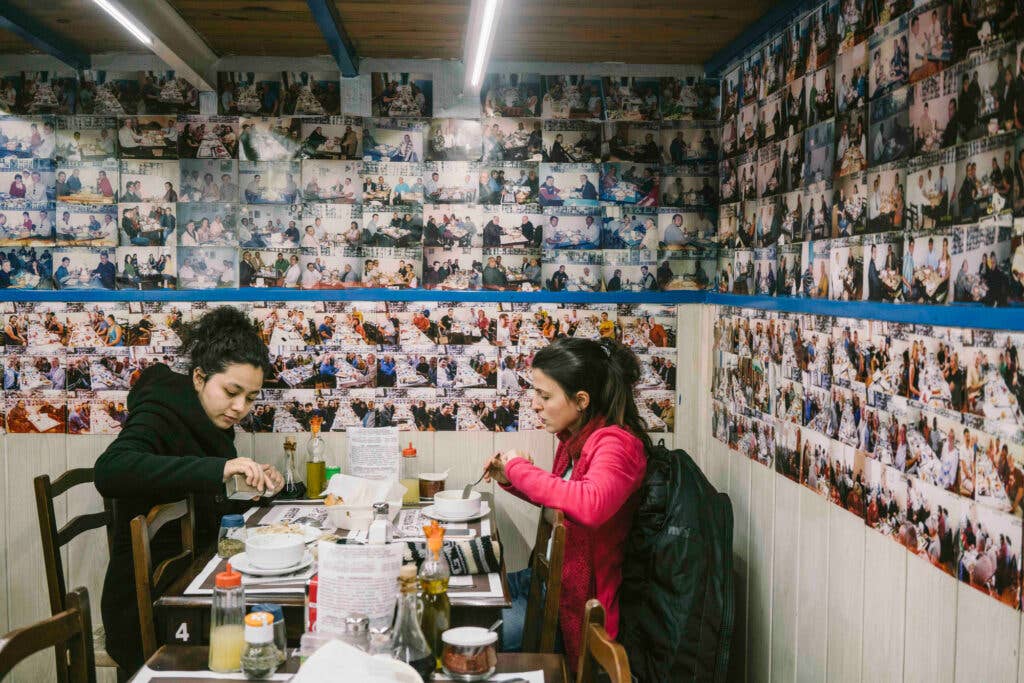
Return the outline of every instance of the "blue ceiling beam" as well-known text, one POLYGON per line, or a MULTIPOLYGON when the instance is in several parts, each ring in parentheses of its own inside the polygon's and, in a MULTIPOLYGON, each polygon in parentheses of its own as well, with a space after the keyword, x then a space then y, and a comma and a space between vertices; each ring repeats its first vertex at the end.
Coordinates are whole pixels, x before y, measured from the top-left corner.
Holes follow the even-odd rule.
POLYGON ((334 0, 307 0, 310 11, 329 47, 331 53, 344 77, 353 77, 358 75, 358 57, 343 25, 334 0))
POLYGON ((820 0, 781 0, 758 19, 751 24, 735 39, 712 56, 704 65, 705 75, 709 77, 719 77, 726 66, 766 37, 770 31, 776 31, 814 6, 820 4, 820 0))
POLYGON ((17 35, 37 49, 54 57, 77 70, 85 70, 90 68, 91 60, 88 54, 66 38, 53 32, 37 20, 5 0, 0 0, 0 27, 17 35))

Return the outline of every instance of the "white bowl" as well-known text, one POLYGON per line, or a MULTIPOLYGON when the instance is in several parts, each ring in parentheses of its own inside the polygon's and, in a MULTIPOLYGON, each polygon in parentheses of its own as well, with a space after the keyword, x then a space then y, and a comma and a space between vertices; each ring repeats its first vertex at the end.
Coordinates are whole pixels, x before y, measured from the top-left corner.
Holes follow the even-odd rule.
POLYGON ((438 492, 434 497, 434 507, 438 514, 451 518, 464 518, 478 514, 481 508, 481 493, 471 490, 468 498, 462 499, 463 489, 450 489, 438 492))
POLYGON ((305 538, 302 534, 288 533, 263 533, 248 535, 246 541, 246 555, 254 567, 261 569, 280 569, 297 565, 303 560, 305 549, 305 538))
MULTIPOLYGON (((329 525, 342 530, 367 529, 373 518, 373 508, 372 504, 357 505, 338 504, 326 507, 329 525)), ((389 520, 394 523, 402 506, 402 500, 388 501, 389 507, 389 520)))

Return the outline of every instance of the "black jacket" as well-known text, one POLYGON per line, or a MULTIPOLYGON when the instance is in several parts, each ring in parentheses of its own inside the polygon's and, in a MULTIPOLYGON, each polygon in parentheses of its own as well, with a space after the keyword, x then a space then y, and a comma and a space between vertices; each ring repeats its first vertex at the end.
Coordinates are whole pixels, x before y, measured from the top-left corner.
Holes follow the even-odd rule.
MULTIPOLYGON (((129 417, 117 439, 111 443, 95 464, 95 485, 102 496, 113 499, 115 511, 113 548, 105 579, 101 605, 109 655, 130 673, 143 664, 136 604, 129 521, 137 515, 145 515, 155 505, 179 500, 190 494, 196 494, 196 545, 201 548, 215 539, 219 526, 218 515, 236 511, 233 504, 224 502, 223 470, 226 460, 236 457, 233 430, 221 430, 211 422, 203 409, 190 377, 174 372, 164 364, 156 364, 143 372, 128 396, 129 417)), ((179 527, 172 522, 158 533, 151 544, 154 564, 181 551, 179 527)))

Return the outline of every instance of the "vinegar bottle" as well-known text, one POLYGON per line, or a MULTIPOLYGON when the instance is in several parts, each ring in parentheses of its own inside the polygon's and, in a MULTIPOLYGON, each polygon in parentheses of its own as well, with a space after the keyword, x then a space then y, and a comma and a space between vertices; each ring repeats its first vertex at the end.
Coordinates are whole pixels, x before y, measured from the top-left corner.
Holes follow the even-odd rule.
POLYGON ((310 420, 311 436, 306 445, 306 449, 309 456, 306 466, 306 497, 311 498, 317 498, 322 494, 325 485, 326 465, 324 459, 324 453, 326 449, 326 442, 320 433, 322 421, 322 416, 313 416, 310 420))
POLYGON ((429 683, 436 666, 436 660, 420 626, 420 616, 421 606, 417 592, 417 571, 414 564, 402 565, 399 575, 399 592, 396 616, 393 629, 392 654, 395 659, 405 662, 415 669, 425 683, 429 683))

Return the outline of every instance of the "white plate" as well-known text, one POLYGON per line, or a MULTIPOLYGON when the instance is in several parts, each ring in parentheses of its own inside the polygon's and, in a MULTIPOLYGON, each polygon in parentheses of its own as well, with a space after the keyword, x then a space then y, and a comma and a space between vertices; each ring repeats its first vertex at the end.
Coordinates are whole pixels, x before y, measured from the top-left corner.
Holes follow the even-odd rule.
POLYGON ((277 569, 263 569, 252 566, 249 559, 244 551, 231 557, 229 561, 233 569, 245 574, 253 576, 278 576, 297 572, 310 566, 314 559, 312 553, 307 550, 301 562, 294 566, 277 569))
POLYGON ((429 505, 421 509, 423 515, 445 522, 464 522, 479 519, 486 516, 490 513, 490 508, 487 501, 482 501, 480 509, 477 514, 465 517, 450 517, 442 515, 436 511, 436 505, 429 505))

